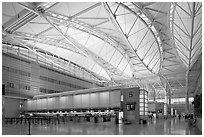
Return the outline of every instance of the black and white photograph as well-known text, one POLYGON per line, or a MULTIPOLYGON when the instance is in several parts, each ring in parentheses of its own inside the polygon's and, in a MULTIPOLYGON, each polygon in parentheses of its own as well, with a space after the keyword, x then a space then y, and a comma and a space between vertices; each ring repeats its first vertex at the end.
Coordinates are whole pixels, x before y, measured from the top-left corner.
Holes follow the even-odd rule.
POLYGON ((202 135, 202 1, 124 1, 66 1, 54 1, 1 1, 2 36, 1 57, 2 69, 1 73, 2 87, 1 105, 2 109, 2 135, 202 135))

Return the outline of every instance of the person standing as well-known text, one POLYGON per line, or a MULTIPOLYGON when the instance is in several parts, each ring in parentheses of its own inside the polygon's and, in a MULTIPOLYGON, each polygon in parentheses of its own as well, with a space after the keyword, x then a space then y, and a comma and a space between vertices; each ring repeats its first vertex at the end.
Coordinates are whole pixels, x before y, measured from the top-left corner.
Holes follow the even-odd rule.
POLYGON ((178 115, 179 121, 181 117, 181 116, 179 113, 178 115))

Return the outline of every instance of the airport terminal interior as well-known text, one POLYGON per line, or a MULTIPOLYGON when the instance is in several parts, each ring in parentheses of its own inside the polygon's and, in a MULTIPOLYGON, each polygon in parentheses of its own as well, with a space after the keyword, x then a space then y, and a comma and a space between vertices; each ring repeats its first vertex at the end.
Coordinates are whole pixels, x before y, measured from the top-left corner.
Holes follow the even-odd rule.
POLYGON ((2 78, 2 135, 202 135, 202 2, 127 2, 2 2, 2 78))

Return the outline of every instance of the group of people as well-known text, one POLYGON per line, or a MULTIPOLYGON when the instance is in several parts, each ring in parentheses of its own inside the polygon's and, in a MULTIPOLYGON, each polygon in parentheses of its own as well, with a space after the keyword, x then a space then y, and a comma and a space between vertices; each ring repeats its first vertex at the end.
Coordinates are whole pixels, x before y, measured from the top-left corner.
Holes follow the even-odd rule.
POLYGON ((152 120, 154 116, 153 117, 153 113, 152 113, 148 115, 148 117, 151 121, 152 120))
POLYGON ((197 121, 197 120, 196 116, 192 113, 188 113, 190 114, 185 114, 184 116, 185 120, 189 123, 189 125, 195 126, 197 121))

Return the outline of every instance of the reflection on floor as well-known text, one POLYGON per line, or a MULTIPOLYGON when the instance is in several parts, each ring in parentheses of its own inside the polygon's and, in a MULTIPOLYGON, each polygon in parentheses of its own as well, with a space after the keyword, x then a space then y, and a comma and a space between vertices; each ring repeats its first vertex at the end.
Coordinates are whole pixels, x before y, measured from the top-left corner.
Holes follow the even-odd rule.
MULTIPOLYGON (((31 134, 34 135, 65 135, 88 135, 86 134, 95 135, 119 135, 123 134, 128 135, 200 135, 202 134, 198 128, 190 126, 190 128, 188 124, 188 123, 183 120, 179 120, 176 118, 170 118, 172 119, 163 120, 165 119, 160 119, 154 120, 145 125, 132 125, 134 124, 126 125, 122 124, 116 125, 117 124, 107 122, 103 123, 99 123, 81 122, 80 123, 74 122, 70 122, 65 124, 61 124, 39 125, 41 124, 35 125, 31 125, 31 134)), ((28 125, 14 124, 3 124, 2 130, 2 134, 5 135, 23 135, 28 134, 28 125)))

